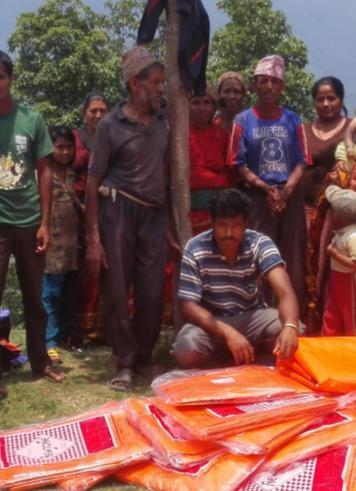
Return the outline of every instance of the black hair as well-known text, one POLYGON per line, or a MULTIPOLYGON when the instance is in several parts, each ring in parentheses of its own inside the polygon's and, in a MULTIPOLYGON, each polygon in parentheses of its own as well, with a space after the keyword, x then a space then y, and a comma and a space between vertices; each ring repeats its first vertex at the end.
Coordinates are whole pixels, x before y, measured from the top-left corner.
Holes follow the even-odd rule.
POLYGON ((87 93, 82 104, 82 110, 83 114, 85 113, 89 106, 92 101, 97 100, 103 101, 109 110, 109 105, 108 101, 101 91, 94 90, 88 93, 87 93))
POLYGON ((58 138, 63 138, 75 144, 75 137, 72 131, 69 127, 61 125, 57 125, 55 126, 51 126, 49 127, 49 131, 50 137, 53 143, 55 143, 58 138))
MULTIPOLYGON (((165 66, 159 61, 156 61, 150 65, 139 72, 136 76, 137 79, 141 81, 147 80, 152 70, 157 68, 162 70, 163 71, 165 70, 165 66)), ((127 81, 126 84, 126 89, 129 94, 131 93, 130 85, 127 81)))
POLYGON ((212 220, 214 220, 219 217, 222 218, 230 218, 241 214, 246 220, 249 218, 251 206, 251 200, 246 194, 239 190, 230 188, 220 190, 214 194, 209 203, 209 209, 212 220))
MULTIPOLYGON (((344 90, 344 86, 342 82, 338 78, 331 76, 325 76, 318 80, 313 84, 311 92, 313 100, 315 100, 317 96, 319 90, 321 86, 326 85, 331 86, 333 90, 343 103, 345 94, 344 90)), ((346 107, 343 105, 341 105, 346 117, 349 114, 346 107)))
POLYGON ((332 76, 326 76, 321 78, 314 83, 312 87, 311 93, 314 100, 316 99, 317 95, 318 92, 321 86, 326 85, 330 85, 334 91, 341 100, 342 102, 344 99, 344 86, 342 82, 337 78, 332 76))
POLYGON ((10 57, 4 52, 0 50, 0 65, 2 65, 7 75, 10 77, 13 75, 13 63, 10 57))

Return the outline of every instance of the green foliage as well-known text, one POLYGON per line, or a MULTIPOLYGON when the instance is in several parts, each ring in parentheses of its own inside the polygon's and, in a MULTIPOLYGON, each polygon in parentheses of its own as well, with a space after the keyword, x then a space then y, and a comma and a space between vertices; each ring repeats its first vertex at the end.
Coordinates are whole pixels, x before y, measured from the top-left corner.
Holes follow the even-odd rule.
POLYGON ((240 71, 250 81, 254 70, 259 59, 269 54, 279 54, 285 59, 287 68, 286 79, 286 88, 283 103, 308 119, 312 117, 312 113, 310 93, 313 77, 305 68, 307 61, 307 49, 305 43, 293 35, 285 17, 281 11, 272 9, 272 0, 218 0, 218 6, 227 13, 230 19, 226 26, 216 31, 212 41, 208 70, 209 76, 212 80, 216 80, 224 72, 230 70, 240 71))
POLYGON ((116 101, 120 90, 119 79, 118 53, 112 48, 106 28, 106 20, 104 16, 94 12, 80 0, 48 0, 35 12, 21 14, 18 19, 16 29, 9 39, 10 52, 14 53, 16 57, 15 69, 17 77, 15 85, 15 95, 22 101, 29 104, 41 112, 49 123, 76 125, 80 122, 80 105, 86 93, 94 89, 102 90, 111 101, 116 101))

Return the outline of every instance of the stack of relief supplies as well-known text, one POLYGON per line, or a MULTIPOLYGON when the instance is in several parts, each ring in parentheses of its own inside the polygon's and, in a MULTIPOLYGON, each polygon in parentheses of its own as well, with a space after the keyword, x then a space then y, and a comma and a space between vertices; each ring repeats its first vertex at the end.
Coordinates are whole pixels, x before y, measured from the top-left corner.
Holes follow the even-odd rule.
POLYGON ((292 361, 277 360, 277 369, 253 365, 204 371, 196 370, 171 372, 156 379, 153 384, 154 397, 131 398, 118 402, 112 402, 74 417, 7 431, 0 431, 0 489, 16 491, 51 488, 72 491, 91 489, 106 479, 153 490, 168 491, 328 491, 356 491, 356 338, 302 338, 292 361))

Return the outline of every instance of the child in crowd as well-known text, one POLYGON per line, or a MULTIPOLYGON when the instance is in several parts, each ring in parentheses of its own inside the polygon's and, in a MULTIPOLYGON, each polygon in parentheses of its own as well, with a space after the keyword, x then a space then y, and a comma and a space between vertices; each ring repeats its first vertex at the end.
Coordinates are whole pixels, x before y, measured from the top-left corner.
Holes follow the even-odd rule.
POLYGON ((331 261, 331 270, 329 284, 329 292, 323 318, 322 335, 356 335, 356 164, 351 168, 348 190, 335 185, 328 186, 325 192, 325 196, 330 203, 334 214, 333 220, 335 232, 334 238, 328 248, 331 261))
POLYGON ((356 134, 356 118, 354 118, 351 122, 346 131, 345 136, 345 143, 347 158, 350 161, 355 161, 356 159, 356 154, 354 142, 356 134))
POLYGON ((75 296, 78 247, 78 226, 77 209, 80 205, 76 198, 73 185, 75 174, 71 167, 75 152, 75 137, 71 130, 64 126, 54 126, 49 129, 54 148, 52 161, 53 179, 53 191, 50 230, 50 244, 46 257, 45 273, 43 280, 43 289, 42 300, 48 316, 46 332, 46 345, 48 353, 53 362, 61 363, 60 353, 58 349, 59 344, 67 340, 69 327, 73 312, 75 296))

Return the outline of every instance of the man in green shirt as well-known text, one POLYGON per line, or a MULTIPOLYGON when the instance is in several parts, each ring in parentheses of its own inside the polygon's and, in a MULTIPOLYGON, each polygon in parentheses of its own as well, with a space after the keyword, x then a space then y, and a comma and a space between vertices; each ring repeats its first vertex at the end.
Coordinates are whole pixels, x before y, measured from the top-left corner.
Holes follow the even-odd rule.
MULTIPOLYGON (((26 107, 17 104, 11 97, 11 87, 13 80, 13 63, 7 54, 0 50, 0 303, 3 294, 10 255, 15 257, 17 274, 23 297, 27 347, 27 351, 31 368, 34 374, 46 377, 55 382, 62 380, 63 374, 54 371, 45 348, 45 333, 46 315, 41 302, 41 288, 45 253, 49 243, 49 232, 48 228, 51 204, 51 172, 49 164, 49 158, 52 152, 52 144, 42 117, 36 112, 26 107)), ((0 391, 0 397, 7 394, 3 387, 0 391)))

